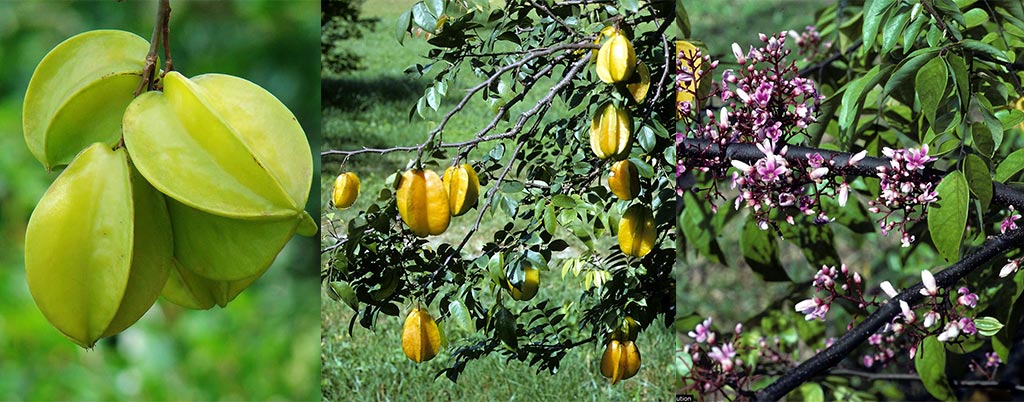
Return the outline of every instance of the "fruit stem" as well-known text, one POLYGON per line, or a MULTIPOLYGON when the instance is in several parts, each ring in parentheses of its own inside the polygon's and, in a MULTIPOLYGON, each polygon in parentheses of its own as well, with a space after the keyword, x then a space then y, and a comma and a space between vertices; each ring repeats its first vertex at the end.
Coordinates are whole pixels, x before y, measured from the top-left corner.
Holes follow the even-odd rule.
POLYGON ((159 0, 156 21, 150 43, 150 48, 147 54, 145 63, 142 73, 142 79, 134 94, 136 97, 144 92, 152 90, 155 81, 156 63, 158 58, 157 53, 158 48, 161 42, 163 43, 164 53, 166 61, 165 68, 165 72, 174 70, 169 47, 169 18, 171 10, 168 0, 159 0))

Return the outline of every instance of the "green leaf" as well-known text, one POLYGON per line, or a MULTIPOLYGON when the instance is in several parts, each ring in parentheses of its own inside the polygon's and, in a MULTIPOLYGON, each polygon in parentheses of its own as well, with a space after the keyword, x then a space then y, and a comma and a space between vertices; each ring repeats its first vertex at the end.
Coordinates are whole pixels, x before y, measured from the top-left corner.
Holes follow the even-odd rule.
POLYGON ((1009 155, 997 166, 996 171, 995 180, 1004 184, 1009 179, 1014 176, 1024 168, 1024 149, 1018 149, 1009 155))
POLYGON ((639 0, 619 0, 620 9, 627 11, 631 13, 636 13, 639 8, 639 0))
POLYGON ((575 200, 571 197, 564 194, 556 194, 552 199, 552 204, 559 208, 564 208, 568 209, 571 208, 575 208, 577 204, 575 200))
POLYGON ((974 320, 975 326, 979 334, 988 337, 992 337, 1005 326, 993 317, 981 317, 974 320))
POLYGON ((966 39, 960 42, 960 45, 967 49, 971 50, 977 53, 982 53, 1000 61, 1007 61, 1006 54, 998 49, 990 45, 980 41, 972 39, 966 39))
POLYGON ((961 171, 954 171, 942 179, 936 189, 939 199, 928 206, 927 218, 929 231, 934 244, 940 255, 948 262, 957 261, 959 257, 961 244, 966 225, 969 196, 969 188, 965 177, 961 171))
POLYGON ((556 228, 556 218, 554 206, 549 204, 545 207, 543 217, 543 222, 545 229, 549 234, 554 235, 556 228))
POLYGON ((646 152, 650 152, 654 149, 656 141, 656 136, 652 128, 646 125, 642 125, 638 131, 637 129, 636 137, 642 149, 646 152))
POLYGON ((905 83, 916 75, 922 66, 923 66, 938 54, 939 49, 935 48, 926 48, 911 53, 898 67, 886 83, 883 92, 883 96, 887 96, 894 90, 905 83))
POLYGON ((971 125, 972 137, 977 151, 990 158, 994 153, 995 149, 995 144, 990 131, 987 125, 981 122, 976 122, 971 125))
POLYGON ((496 337, 511 349, 518 350, 518 339, 516 329, 516 317, 507 309, 503 306, 499 305, 495 307, 498 309, 493 318, 496 337))
POLYGON ((457 324, 467 332, 472 333, 476 332, 475 322, 473 321, 468 309, 461 300, 454 300, 449 305, 449 310, 450 316, 455 322, 457 324))
POLYGON ((437 23, 437 16, 432 14, 427 6, 422 1, 415 3, 411 10, 412 14, 412 20, 418 27, 427 32, 432 34, 435 32, 437 23))
POLYGON ((410 9, 402 13, 398 18, 395 31, 396 39, 399 43, 399 44, 403 44, 405 36, 409 29, 411 25, 412 15, 412 10, 410 9))
POLYGON ((923 15, 918 15, 908 26, 903 33, 903 46, 907 49, 912 48, 914 43, 918 37, 922 28, 930 19, 923 15))
POLYGON ((938 106, 942 99, 946 89, 948 77, 946 63, 940 58, 934 58, 922 67, 918 72, 915 79, 915 87, 918 98, 921 104, 921 109, 930 123, 934 124, 938 106))
POLYGON ((886 10, 895 4, 895 0, 873 0, 869 5, 865 5, 865 10, 863 16, 862 37, 865 43, 863 47, 862 51, 872 48, 877 34, 880 23, 885 19, 884 15, 886 10))
POLYGON ((885 21, 882 37, 882 53, 887 54, 893 48, 897 41, 897 40, 901 38, 901 34, 906 26, 910 16, 909 7, 905 7, 906 9, 902 11, 897 11, 895 15, 885 21))
POLYGON ((949 383, 945 372, 946 366, 946 351, 941 342, 937 340, 936 336, 929 336, 922 341, 918 346, 915 358, 915 367, 920 377, 925 388, 931 395, 937 399, 945 401, 951 401, 956 399, 949 383))
POLYGON ((687 241, 691 245, 702 255, 706 257, 711 261, 718 263, 727 263, 726 256, 720 247, 715 235, 716 231, 707 229, 712 226, 711 221, 713 216, 705 203, 701 202, 692 192, 686 192, 685 197, 685 206, 680 221, 680 225, 687 241))
POLYGON ((859 114, 865 98, 868 92, 878 84, 883 77, 887 77, 892 70, 894 66, 890 65, 883 68, 881 65, 877 65, 864 75, 856 80, 849 83, 846 87, 843 95, 839 113, 839 120, 841 133, 851 129, 859 114))
MULTIPOLYGON (((440 18, 445 12, 445 0, 425 0, 424 4, 425 4, 428 11, 436 18, 440 18)), ((433 30, 430 31, 433 32, 433 30)))
POLYGON ((779 256, 778 241, 771 230, 761 230, 757 225, 757 219, 750 215, 744 226, 740 241, 742 254, 748 265, 765 281, 790 281, 788 275, 782 265, 779 256))
POLYGON ((989 16, 983 9, 979 8, 974 8, 969 10, 963 14, 966 24, 966 28, 969 29, 981 25, 989 20, 989 16))
POLYGON ((987 165, 982 158, 973 154, 969 154, 965 161, 965 175, 971 191, 980 202, 982 211, 987 211, 993 195, 993 188, 991 175, 987 165))
POLYGON ((819 383, 807 382, 802 385, 796 390, 799 394, 797 399, 807 402, 824 402, 824 391, 819 383))
POLYGON ((691 33, 691 28, 690 23, 686 9, 685 9, 683 0, 676 0, 675 5, 676 14, 675 19, 675 23, 681 34, 680 39, 686 39, 690 37, 691 33))
POLYGON ((806 259, 812 268, 819 268, 824 265, 837 267, 842 263, 836 249, 834 234, 830 226, 813 224, 809 216, 799 220, 796 225, 784 225, 780 226, 784 239, 800 247, 806 259))

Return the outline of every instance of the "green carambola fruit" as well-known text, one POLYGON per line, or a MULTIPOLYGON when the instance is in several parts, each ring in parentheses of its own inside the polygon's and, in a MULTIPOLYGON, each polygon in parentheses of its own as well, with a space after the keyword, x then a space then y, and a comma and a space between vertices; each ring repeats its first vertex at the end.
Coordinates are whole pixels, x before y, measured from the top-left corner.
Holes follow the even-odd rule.
POLYGON ((172 241, 169 218, 163 196, 153 188, 130 166, 124 149, 113 150, 106 144, 96 143, 83 150, 51 185, 33 212, 27 228, 25 244, 25 264, 29 289, 40 310, 55 327, 82 347, 91 348, 99 338, 115 335, 133 324, 152 306, 165 284, 172 263, 172 241))
POLYGON ((161 295, 168 301, 187 308, 203 310, 212 308, 215 304, 224 307, 257 279, 261 276, 263 272, 252 277, 234 281, 219 281, 203 278, 182 265, 175 260, 174 267, 161 295))
POLYGON ((302 220, 312 178, 312 156, 304 132, 291 112, 274 96, 259 86, 241 78, 218 74, 206 74, 189 79, 172 70, 164 75, 164 92, 152 91, 138 96, 125 111, 123 125, 125 142, 139 171, 161 192, 190 207, 215 215, 239 219, 273 219, 290 217, 297 223, 302 220))
POLYGON ((26 92, 23 109, 23 128, 26 142, 31 152, 48 170, 68 164, 82 150, 96 141, 113 147, 121 138, 121 123, 124 110, 134 97, 134 92, 139 84, 149 44, 145 39, 128 32, 112 30, 97 30, 83 33, 70 38, 59 44, 46 55, 36 68, 26 92))

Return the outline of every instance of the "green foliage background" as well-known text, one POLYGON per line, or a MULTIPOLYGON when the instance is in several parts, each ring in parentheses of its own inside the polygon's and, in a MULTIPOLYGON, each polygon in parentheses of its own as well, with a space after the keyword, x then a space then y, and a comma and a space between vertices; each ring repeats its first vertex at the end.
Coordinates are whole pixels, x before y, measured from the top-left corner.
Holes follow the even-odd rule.
MULTIPOLYGON (((42 2, 0 2, 0 124, 0 299, 0 374, 0 400, 319 400, 319 278, 316 271, 318 239, 297 237, 285 248, 272 269, 226 308, 192 312, 160 300, 136 325, 114 338, 101 341, 94 350, 82 350, 49 325, 31 299, 25 279, 23 249, 24 229, 33 207, 59 172, 47 173, 28 152, 21 129, 21 103, 32 72, 45 53, 61 41, 80 32, 99 28, 127 30, 149 39, 155 19, 156 1, 42 2)), ((189 76, 215 71, 247 78, 274 93, 296 114, 312 145, 319 143, 318 14, 318 1, 278 1, 195 2, 171 1, 171 47, 176 69, 189 76)), ((319 186, 314 186, 307 209, 315 215, 319 209, 319 186)))

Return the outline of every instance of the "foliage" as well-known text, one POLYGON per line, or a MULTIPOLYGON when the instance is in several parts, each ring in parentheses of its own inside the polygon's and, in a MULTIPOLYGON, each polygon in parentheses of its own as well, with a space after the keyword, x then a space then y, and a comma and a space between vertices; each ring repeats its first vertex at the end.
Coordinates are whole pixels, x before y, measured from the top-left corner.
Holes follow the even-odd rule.
POLYGON ((563 355, 587 342, 601 341, 629 314, 644 328, 672 321, 671 262, 674 258, 671 179, 673 160, 667 129, 672 118, 671 104, 662 96, 649 96, 644 104, 631 103, 628 93, 600 82, 589 60, 599 31, 612 24, 628 30, 637 56, 651 68, 652 91, 662 95, 670 90, 665 32, 671 22, 670 3, 654 2, 640 8, 630 2, 613 5, 507 3, 502 9, 479 3, 420 2, 398 18, 397 39, 410 44, 409 35, 423 32, 432 48, 427 53, 433 62, 411 66, 407 71, 433 78, 409 114, 436 119, 418 146, 365 150, 327 150, 321 154, 327 160, 340 160, 339 171, 360 169, 358 164, 347 165, 350 159, 364 153, 387 154, 404 151, 416 156, 407 166, 438 169, 467 160, 478 173, 482 193, 476 210, 452 221, 477 219, 461 238, 445 243, 416 237, 400 223, 394 199, 399 172, 392 173, 378 194, 361 193, 373 203, 342 215, 352 218, 325 229, 323 278, 328 292, 341 287, 336 296, 357 308, 351 322, 372 329, 382 316, 398 316, 404 307, 419 303, 430 306, 442 327, 474 327, 481 339, 458 339, 450 345, 453 363, 439 373, 455 381, 469 362, 489 354, 500 354, 554 373, 563 355), (628 202, 617 202, 601 182, 612 161, 600 162, 589 150, 590 121, 600 103, 612 99, 633 109, 636 128, 631 157, 645 185, 636 202, 653 207, 658 234, 655 249, 642 258, 628 258, 611 242, 628 202), (530 301, 513 302, 502 289, 505 281, 518 288, 523 283, 527 266, 541 268, 541 283, 556 280, 559 266, 566 281, 580 280, 586 290, 571 301, 556 302, 541 292, 530 301), (479 103, 491 106, 488 118, 467 141, 453 141, 462 134, 453 131, 465 106, 479 103), (466 92, 457 87, 458 76, 475 76, 466 92), (479 250, 466 248, 471 238, 483 237, 479 250), (442 106, 450 93, 460 93, 454 106, 442 106), (479 229, 485 225, 497 229, 486 233, 479 229))
POLYGON ((321 2, 321 70, 337 74, 363 68, 362 57, 347 47, 347 42, 362 39, 364 32, 374 26, 378 21, 374 19, 361 18, 360 13, 364 0, 327 0, 321 2))
MULTIPOLYGON (((787 315, 805 314, 807 320, 826 320, 825 329, 837 337, 824 339, 806 331, 821 326, 801 326, 793 339, 771 347, 771 333, 758 318, 744 321, 743 330, 760 336, 742 336, 738 325, 727 354, 721 342, 710 341, 693 320, 677 324, 697 342, 684 346, 684 387, 701 387, 702 392, 775 399, 813 378, 825 384, 825 399, 847 399, 854 390, 870 398, 890 398, 889 392, 908 392, 896 398, 917 398, 912 388, 891 388, 891 384, 855 387, 848 377, 886 379, 886 373, 910 367, 916 355, 921 378, 934 397, 949 398, 948 387, 963 393, 970 375, 995 380, 998 365, 966 364, 993 348, 1006 363, 1006 348, 1020 317, 1005 314, 1021 294, 1008 278, 1019 266, 1017 215, 1023 198, 1016 185, 1020 174, 1012 152, 1020 146, 1020 127, 1024 113, 1013 106, 1022 95, 1019 50, 1024 40, 1024 11, 1016 1, 933 1, 871 0, 833 3, 816 12, 816 24, 803 31, 761 36, 761 45, 710 50, 711 54, 733 53, 728 59, 702 58, 705 53, 680 53, 680 88, 686 89, 700 58, 713 71, 719 61, 726 69, 722 76, 704 73, 699 79, 708 92, 692 91, 697 101, 680 103, 680 188, 687 193, 681 226, 693 250, 708 260, 739 265, 720 254, 722 238, 699 235, 698 227, 722 234, 743 225, 743 257, 764 281, 792 282, 795 290, 783 298, 787 315), (785 375, 721 382, 722 375, 748 376, 769 357, 790 370, 785 375), (802 251, 812 270, 782 266, 779 237, 802 251), (802 77, 812 79, 818 100, 792 99, 791 83, 802 77), (855 258, 860 249, 879 244, 869 265, 848 268, 841 263, 855 258), (803 117, 806 110, 813 116, 813 124, 785 119, 791 112, 803 117), (900 245, 888 246, 884 236, 896 230, 902 235, 900 245), (806 358, 799 347, 821 350, 830 346, 829 351, 806 358), (805 298, 808 283, 826 297, 805 298), (888 282, 914 284, 905 278, 921 276, 921 283, 897 287, 888 282), (730 176, 737 193, 720 184, 730 176), (822 377, 828 369, 846 377, 822 377), (929 362, 942 362, 938 372, 929 362), (730 200, 719 210, 718 200, 730 200), (797 59, 796 69, 785 67, 797 59)), ((776 303, 765 306, 764 314, 780 314, 776 303)), ((801 387, 799 392, 821 392, 801 387)))

